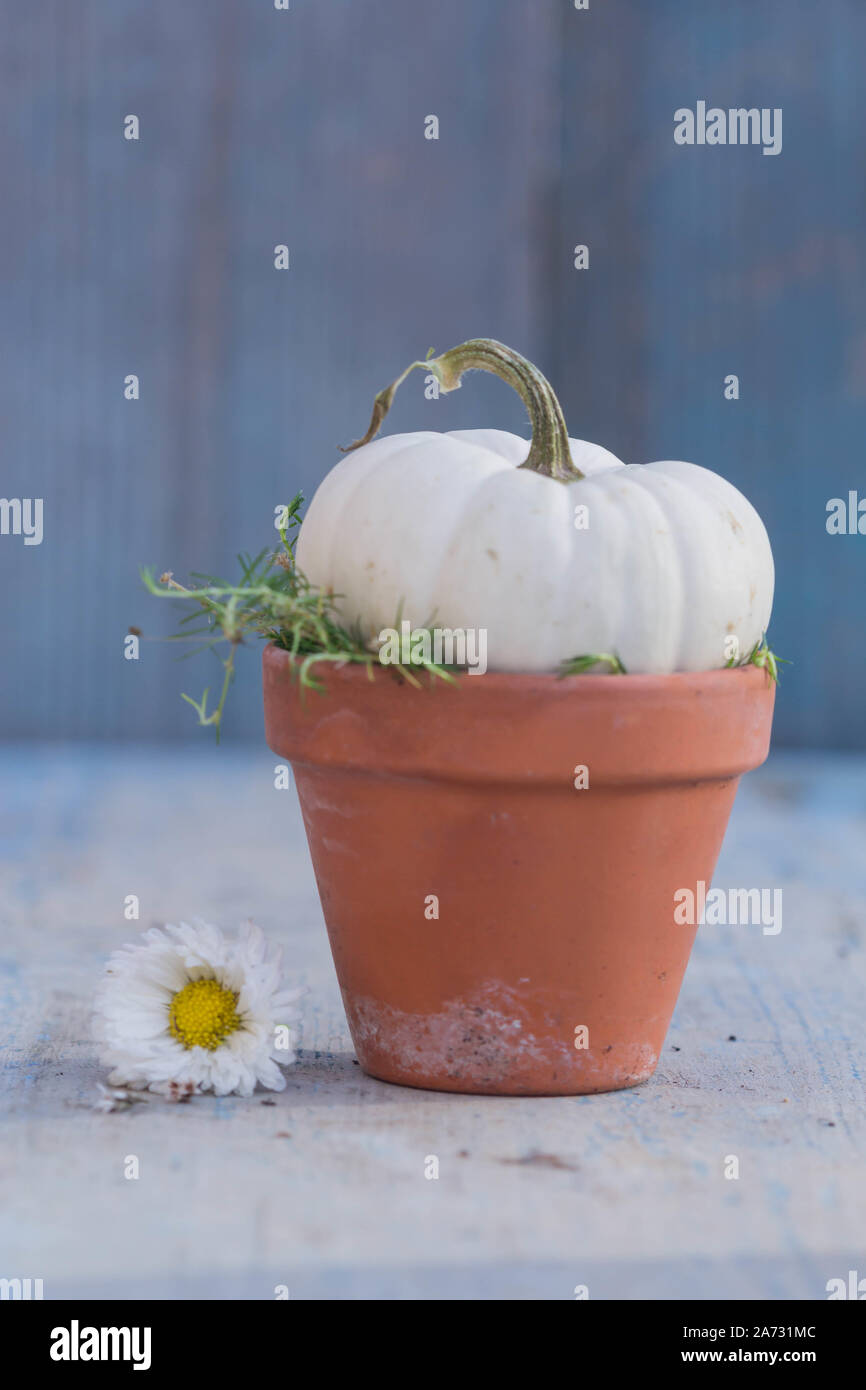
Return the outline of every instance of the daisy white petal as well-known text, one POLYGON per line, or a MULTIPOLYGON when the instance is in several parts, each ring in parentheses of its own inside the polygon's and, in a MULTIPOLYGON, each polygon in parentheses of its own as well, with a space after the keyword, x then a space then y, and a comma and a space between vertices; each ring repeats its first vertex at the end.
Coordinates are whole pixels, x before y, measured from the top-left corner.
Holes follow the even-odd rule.
POLYGON ((293 1025, 301 1016, 293 1004, 307 991, 282 988, 280 949, 269 946, 261 930, 250 922, 243 925, 234 941, 213 925, 198 921, 146 930, 139 941, 113 953, 96 992, 94 1026, 104 1064, 110 1068, 110 1085, 151 1089, 173 1100, 185 1100, 199 1091, 250 1096, 257 1084, 282 1090, 286 1081, 280 1069, 296 1060, 293 1046, 277 1046, 278 1029, 289 1028, 288 1043, 296 1042, 293 1025))

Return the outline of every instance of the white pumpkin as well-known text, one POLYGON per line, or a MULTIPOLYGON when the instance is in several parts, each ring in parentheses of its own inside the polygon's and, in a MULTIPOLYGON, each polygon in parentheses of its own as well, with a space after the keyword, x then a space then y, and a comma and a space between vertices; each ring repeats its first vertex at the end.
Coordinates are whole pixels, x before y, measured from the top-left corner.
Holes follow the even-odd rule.
POLYGON ((462 372, 474 366, 494 370, 519 390, 531 413, 533 444, 499 429, 398 434, 370 443, 402 377, 379 396, 366 438, 327 475, 311 501, 298 541, 297 562, 312 583, 333 591, 341 618, 371 640, 403 618, 415 626, 486 629, 488 668, 503 671, 552 671, 565 659, 596 653, 616 654, 628 673, 694 671, 726 666, 733 637, 744 658, 768 629, 775 574, 770 544, 760 517, 742 494, 719 475, 690 463, 673 461, 627 466, 600 446, 567 437, 556 397, 540 372, 511 350, 488 340, 476 340, 417 366, 437 376, 444 391, 456 388, 462 372))

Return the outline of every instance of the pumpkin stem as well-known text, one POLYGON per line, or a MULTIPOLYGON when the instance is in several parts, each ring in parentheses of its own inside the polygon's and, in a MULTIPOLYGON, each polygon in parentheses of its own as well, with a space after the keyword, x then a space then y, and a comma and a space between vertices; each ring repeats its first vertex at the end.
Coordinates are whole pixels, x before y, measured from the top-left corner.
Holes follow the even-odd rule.
POLYGON ((432 373, 445 393, 459 388, 463 372, 478 369, 492 372, 514 388, 526 405, 532 429, 531 446, 526 460, 520 466, 562 481, 573 481, 584 477, 571 458, 567 429, 560 405, 551 385, 539 370, 520 354, 495 340, 482 338, 468 341, 436 357, 430 355, 423 361, 415 361, 390 385, 376 396, 370 425, 365 435, 340 451, 347 453, 368 443, 375 437, 390 409, 397 389, 410 372, 417 368, 432 373))

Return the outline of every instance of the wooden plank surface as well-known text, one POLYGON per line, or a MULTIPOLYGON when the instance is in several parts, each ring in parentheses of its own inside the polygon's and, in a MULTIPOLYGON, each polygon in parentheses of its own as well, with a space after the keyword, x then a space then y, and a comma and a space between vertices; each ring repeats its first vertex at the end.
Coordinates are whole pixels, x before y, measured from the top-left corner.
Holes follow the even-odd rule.
POLYGON ((575 1285, 588 1284, 590 1297, 825 1297, 826 1280, 866 1269, 864 1058, 866 762, 850 758, 779 754, 741 787, 716 879, 717 886, 782 888, 783 928, 775 937, 749 926, 702 928, 657 1075, 642 1087, 608 1096, 556 1099, 505 1099, 447 1096, 393 1087, 365 1077, 353 1060, 294 793, 274 790, 272 754, 214 749, 204 741, 189 750, 35 747, 0 754, 3 948, 0 1276, 44 1278, 46 1296, 270 1298, 281 1284, 296 1298, 572 1298, 575 1285), (145 1105, 107 1116, 88 1109, 101 1074, 87 1031, 90 994, 105 954, 133 934, 121 910, 128 893, 141 895, 141 927, 198 914, 229 927, 249 915, 285 945, 290 981, 308 986, 300 1061, 281 1095, 145 1105), (425 1180, 425 1157, 439 1156, 440 1179, 425 1180), (138 1155, 140 1179, 124 1179, 124 1160, 138 1155), (727 1156, 739 1157, 739 1180, 723 1177, 727 1156))

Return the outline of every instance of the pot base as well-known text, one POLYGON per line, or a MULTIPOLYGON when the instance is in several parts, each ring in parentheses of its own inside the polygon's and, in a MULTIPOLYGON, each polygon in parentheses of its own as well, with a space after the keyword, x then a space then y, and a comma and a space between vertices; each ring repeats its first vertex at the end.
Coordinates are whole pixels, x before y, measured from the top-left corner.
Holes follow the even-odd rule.
POLYGON ((456 1081, 452 1084, 437 1077, 411 1079, 403 1074, 386 1075, 361 1064, 362 1071, 372 1078, 381 1082, 416 1089, 454 1094, 511 1097, 537 1098, 602 1094, 639 1086, 649 1079, 654 1069, 650 1069, 646 1076, 619 1081, 613 1080, 594 1086, 577 1086, 569 1084, 561 1087, 554 1085, 540 1089, 535 1084, 524 1087, 469 1085, 456 1081))
POLYGON ((451 1000, 436 1012, 420 1015, 407 1013, 367 997, 343 998, 359 1063, 368 1074, 389 1083, 463 1094, 541 1096, 590 1094, 638 1086, 652 1075, 659 1059, 656 1050, 646 1043, 601 1042, 592 1048, 578 1046, 584 1039, 568 1026, 564 1014, 574 1015, 565 993, 555 1001, 529 989, 514 989, 491 981, 469 998, 451 1000))

